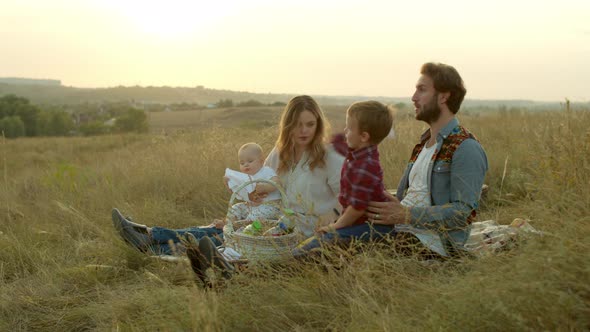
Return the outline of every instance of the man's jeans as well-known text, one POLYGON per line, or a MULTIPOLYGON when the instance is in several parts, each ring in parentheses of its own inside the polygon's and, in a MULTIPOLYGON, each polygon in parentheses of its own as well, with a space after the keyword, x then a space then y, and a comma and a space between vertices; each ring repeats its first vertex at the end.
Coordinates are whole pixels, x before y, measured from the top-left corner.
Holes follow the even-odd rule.
POLYGON ((152 227, 151 234, 152 244, 151 246, 154 253, 162 255, 171 255, 183 253, 185 249, 176 245, 181 241, 179 237, 183 237, 187 233, 193 234, 197 240, 205 236, 210 238, 216 246, 220 246, 223 240, 223 230, 213 227, 192 227, 181 229, 171 229, 160 227, 152 227), (174 245, 169 245, 171 241, 174 245))

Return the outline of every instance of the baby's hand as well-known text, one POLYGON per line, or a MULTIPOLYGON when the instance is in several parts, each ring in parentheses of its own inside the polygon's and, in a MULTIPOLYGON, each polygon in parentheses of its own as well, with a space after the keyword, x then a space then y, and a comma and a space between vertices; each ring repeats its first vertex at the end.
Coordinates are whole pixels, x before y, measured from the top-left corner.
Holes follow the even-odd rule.
POLYGON ((261 194, 255 191, 254 191, 250 193, 249 192, 248 197, 252 206, 257 206, 261 204, 263 199, 268 195, 266 194, 261 194))
POLYGON ((263 186, 259 186, 261 185, 259 183, 255 188, 254 192, 257 194, 259 198, 263 199, 267 197, 269 193, 267 189, 263 186))

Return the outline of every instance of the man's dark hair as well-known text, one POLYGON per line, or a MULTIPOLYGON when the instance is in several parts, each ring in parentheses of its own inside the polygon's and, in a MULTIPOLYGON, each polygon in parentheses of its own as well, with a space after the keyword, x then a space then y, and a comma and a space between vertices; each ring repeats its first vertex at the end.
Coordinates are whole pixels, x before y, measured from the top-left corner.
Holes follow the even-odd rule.
POLYGON ((429 77, 432 79, 435 90, 442 93, 449 92, 451 93, 446 103, 450 111, 455 114, 457 113, 465 96, 466 92, 462 78, 454 67, 440 63, 425 63, 422 67, 420 73, 429 77))

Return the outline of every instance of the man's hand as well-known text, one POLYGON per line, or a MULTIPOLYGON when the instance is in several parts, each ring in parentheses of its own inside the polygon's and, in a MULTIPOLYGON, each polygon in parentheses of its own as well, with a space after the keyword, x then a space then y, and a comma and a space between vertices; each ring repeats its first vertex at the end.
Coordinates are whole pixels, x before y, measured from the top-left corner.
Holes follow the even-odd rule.
POLYGON ((386 191, 384 191, 385 196, 390 200, 387 202, 378 202, 370 201, 365 213, 371 223, 385 225, 405 224, 409 222, 409 210, 400 204, 399 200, 391 194, 386 191))

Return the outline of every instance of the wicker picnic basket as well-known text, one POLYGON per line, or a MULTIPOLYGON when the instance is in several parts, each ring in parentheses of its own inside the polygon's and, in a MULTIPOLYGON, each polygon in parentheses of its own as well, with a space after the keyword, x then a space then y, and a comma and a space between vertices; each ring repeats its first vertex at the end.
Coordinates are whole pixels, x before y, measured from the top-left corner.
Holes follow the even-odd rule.
MULTIPOLYGON (((228 217, 224 230, 224 241, 226 247, 230 247, 239 252, 246 259, 250 261, 270 261, 283 259, 292 257, 291 251, 302 239, 301 233, 295 228, 294 232, 285 235, 277 236, 258 236, 246 234, 239 231, 242 227, 252 222, 248 220, 231 221, 228 217)), ((289 207, 286 195, 282 188, 274 182, 270 180, 257 179, 245 182, 235 189, 229 201, 228 211, 230 211, 237 196, 237 193, 250 184, 261 182, 270 184, 274 186, 279 190, 281 197, 281 212, 285 212, 289 207)), ((266 227, 277 226, 278 220, 260 220, 266 227)))

